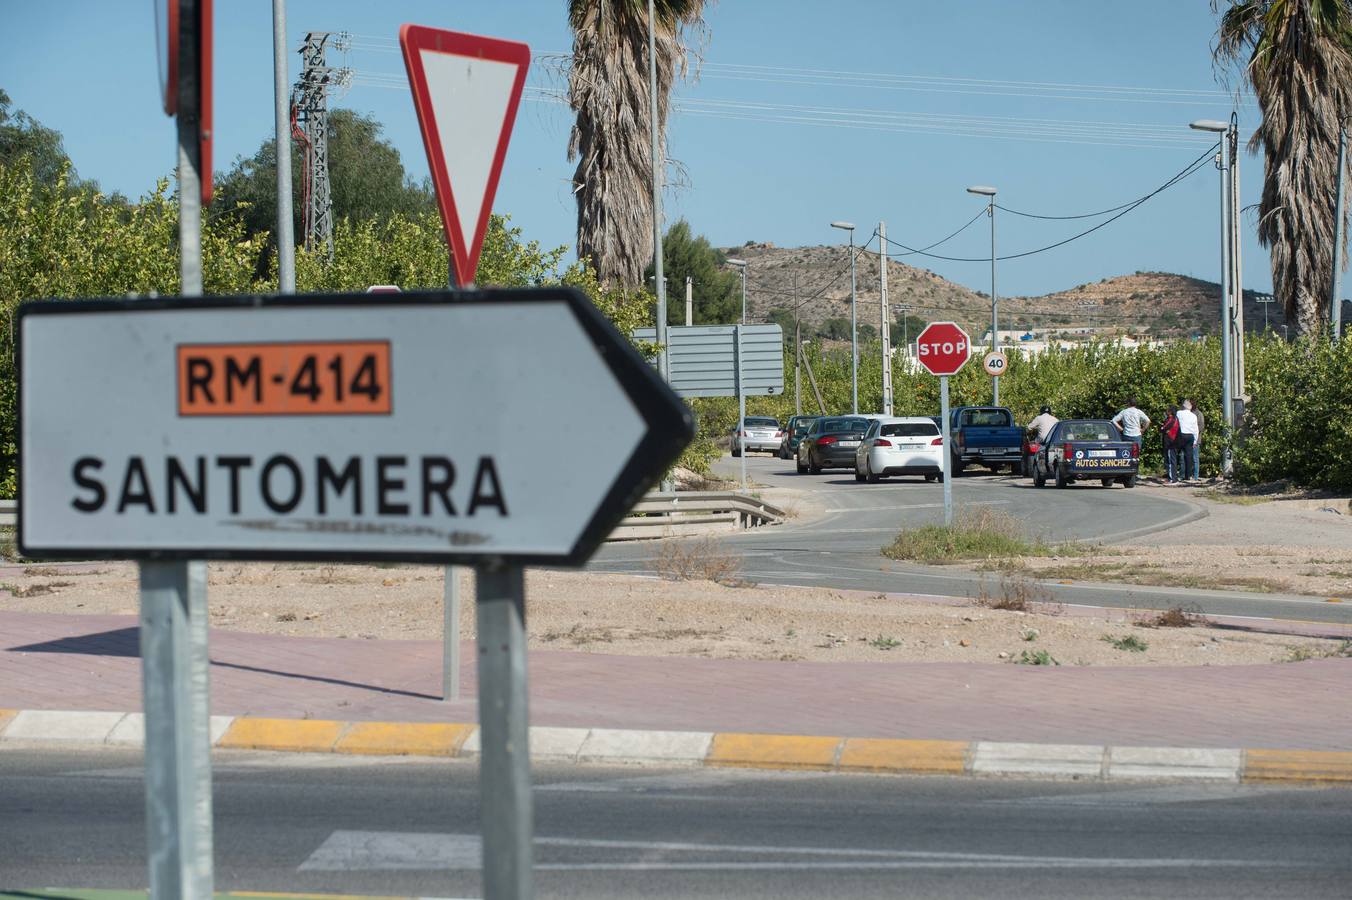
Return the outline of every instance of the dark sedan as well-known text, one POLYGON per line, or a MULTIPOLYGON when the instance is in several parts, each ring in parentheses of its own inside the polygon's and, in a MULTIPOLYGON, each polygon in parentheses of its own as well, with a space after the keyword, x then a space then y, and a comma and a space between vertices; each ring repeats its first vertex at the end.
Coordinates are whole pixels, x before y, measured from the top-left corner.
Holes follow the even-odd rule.
POLYGON ((854 468, 856 451, 870 423, 868 419, 857 416, 829 416, 817 419, 799 444, 796 459, 797 473, 819 474, 823 468, 854 468))
POLYGON ((784 429, 779 451, 780 458, 787 460, 795 457, 799 444, 810 428, 812 423, 820 416, 810 415, 796 415, 789 418, 784 429))
POLYGON ((1118 482, 1129 489, 1135 486, 1139 464, 1139 449, 1134 442, 1125 440, 1112 422, 1104 420, 1067 420, 1057 424, 1033 458, 1033 479, 1037 487, 1043 487, 1050 478, 1060 489, 1078 480, 1098 480, 1105 488, 1118 482))

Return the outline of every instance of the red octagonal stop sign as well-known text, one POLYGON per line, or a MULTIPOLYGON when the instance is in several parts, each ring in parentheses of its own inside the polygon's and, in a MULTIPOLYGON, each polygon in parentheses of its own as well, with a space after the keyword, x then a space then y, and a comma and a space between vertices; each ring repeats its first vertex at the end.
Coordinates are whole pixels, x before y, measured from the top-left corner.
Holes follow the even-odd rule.
POLYGON ((917 338, 917 352, 920 363, 933 374, 943 376, 956 374, 966 362, 970 354, 970 341, 967 334, 954 322, 945 321, 930 323, 917 338))

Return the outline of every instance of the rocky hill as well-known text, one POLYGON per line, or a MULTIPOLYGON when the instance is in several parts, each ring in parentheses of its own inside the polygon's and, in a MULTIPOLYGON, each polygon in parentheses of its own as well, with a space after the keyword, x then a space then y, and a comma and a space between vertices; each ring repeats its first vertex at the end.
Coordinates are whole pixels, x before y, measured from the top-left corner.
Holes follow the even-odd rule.
MULTIPOLYGON (((1169 273, 1138 272, 1039 296, 999 298, 1001 328, 1055 333, 1089 329, 1101 334, 1145 334, 1161 337, 1182 337, 1217 331, 1220 291, 1217 283, 1169 273)), ((752 243, 723 249, 728 256, 748 260, 748 306, 752 318, 765 321, 775 310, 796 311, 806 332, 816 331, 829 319, 849 316, 850 285, 847 248, 839 245, 781 248, 768 243, 752 243)), ((888 260, 889 302, 894 320, 901 311, 922 320, 955 319, 975 336, 989 328, 990 295, 958 285, 928 270, 888 260)), ((856 266, 859 323, 879 326, 879 254, 867 252, 859 256, 856 266)), ((1263 330, 1266 294, 1245 290, 1245 321, 1247 330, 1263 330)), ((1271 327, 1279 332, 1285 321, 1276 303, 1266 305, 1271 327)))

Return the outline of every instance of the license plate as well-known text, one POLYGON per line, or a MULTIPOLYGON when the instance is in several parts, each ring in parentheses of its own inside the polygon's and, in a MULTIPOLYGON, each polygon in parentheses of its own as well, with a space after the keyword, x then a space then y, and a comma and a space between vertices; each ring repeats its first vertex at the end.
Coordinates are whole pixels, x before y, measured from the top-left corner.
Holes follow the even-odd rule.
POLYGON ((979 452, 984 455, 987 454, 1000 454, 1006 452, 1001 448, 981 448, 979 452))
POLYGON ((1089 457, 1094 458, 1116 458, 1118 455, 1116 451, 1112 450, 1090 450, 1088 453, 1089 457))
POLYGON ((910 450, 921 449, 924 445, 923 443, 908 443, 899 445, 901 449, 910 450))
POLYGON ((858 447, 860 442, 858 441, 840 441, 839 445, 843 447, 858 447))

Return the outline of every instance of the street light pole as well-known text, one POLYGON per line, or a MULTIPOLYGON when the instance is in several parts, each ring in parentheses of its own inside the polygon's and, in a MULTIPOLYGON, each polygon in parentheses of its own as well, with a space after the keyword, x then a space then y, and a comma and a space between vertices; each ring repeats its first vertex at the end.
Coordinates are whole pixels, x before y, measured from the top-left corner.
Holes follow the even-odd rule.
POLYGON ((831 227, 847 231, 849 235, 849 246, 851 281, 851 353, 852 413, 858 414, 858 360, 856 279, 855 256, 853 240, 853 234, 855 227, 852 223, 838 221, 831 223, 831 227))
MULTIPOLYGON (((1221 368, 1222 418, 1228 433, 1233 431, 1233 393, 1231 385, 1231 347, 1232 343, 1229 277, 1230 272, 1229 251, 1229 216, 1230 210, 1228 169, 1225 142, 1221 141, 1217 151, 1216 164, 1220 175, 1221 229, 1221 368)), ((1230 131, 1229 123, 1213 120, 1198 120, 1189 124, 1192 129, 1220 134, 1230 131)), ((1230 437, 1227 432, 1223 446, 1222 473, 1228 477, 1232 472, 1232 457, 1230 449, 1230 437)))
MULTIPOLYGON (((995 221, 994 217, 996 188, 989 186, 978 185, 967 188, 968 193, 989 197, 988 214, 991 226, 991 339, 990 344, 991 352, 998 351, 998 316, 997 307, 995 221)), ((992 376, 992 405, 999 406, 999 378, 992 376)))
POLYGON ((748 264, 745 260, 728 258, 726 263, 739 269, 741 274, 741 297, 742 303, 741 324, 747 324, 747 303, 746 286, 747 268, 748 264))

